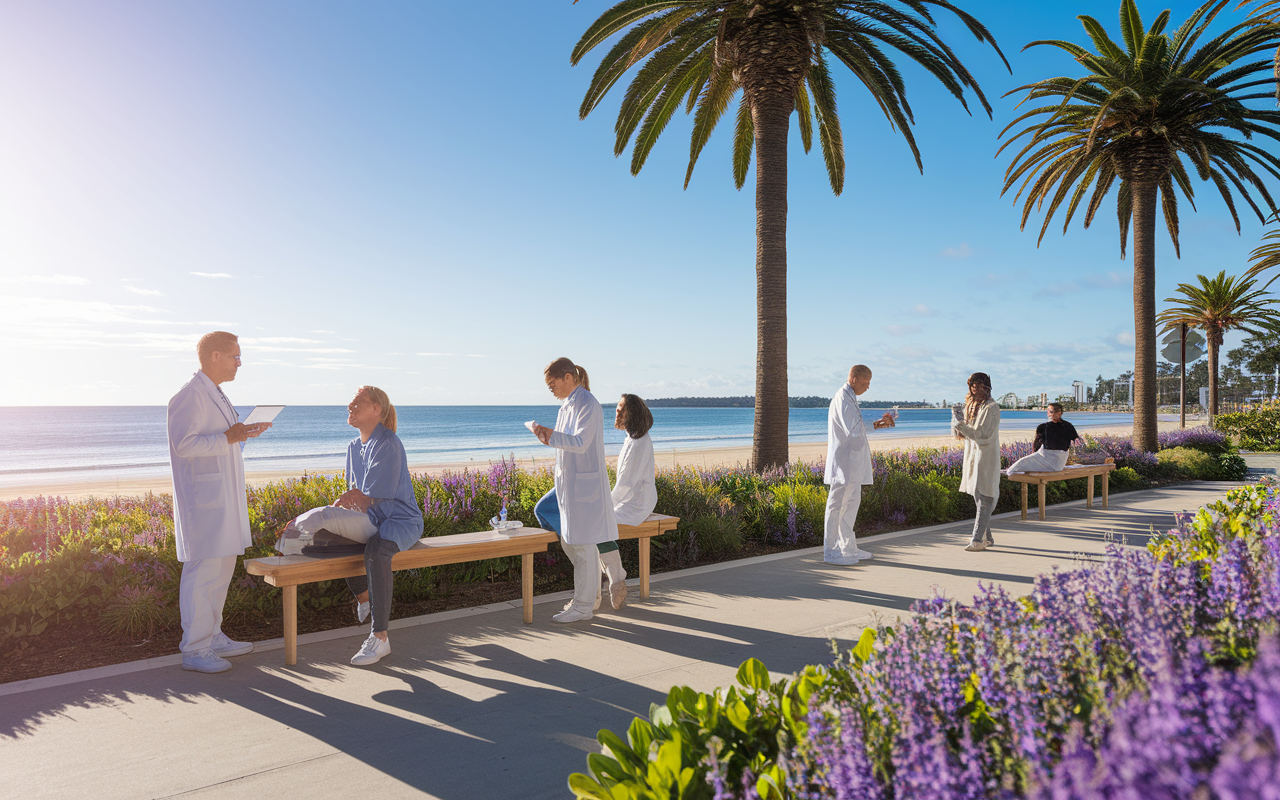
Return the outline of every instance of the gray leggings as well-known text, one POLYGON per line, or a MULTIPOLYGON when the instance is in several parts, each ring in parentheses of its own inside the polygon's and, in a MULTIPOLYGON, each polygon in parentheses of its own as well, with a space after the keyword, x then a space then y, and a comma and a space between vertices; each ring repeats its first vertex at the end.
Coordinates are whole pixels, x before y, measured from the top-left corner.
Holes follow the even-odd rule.
POLYGON ((990 521, 997 499, 996 497, 976 494, 975 499, 977 506, 972 538, 973 542, 985 541, 989 544, 994 544, 990 521))
POLYGON ((392 558, 399 550, 399 546, 393 541, 383 539, 376 533, 367 541, 364 554, 366 575, 347 577, 347 585, 356 596, 368 590, 372 621, 372 631, 385 633, 388 629, 392 598, 393 577, 392 558))

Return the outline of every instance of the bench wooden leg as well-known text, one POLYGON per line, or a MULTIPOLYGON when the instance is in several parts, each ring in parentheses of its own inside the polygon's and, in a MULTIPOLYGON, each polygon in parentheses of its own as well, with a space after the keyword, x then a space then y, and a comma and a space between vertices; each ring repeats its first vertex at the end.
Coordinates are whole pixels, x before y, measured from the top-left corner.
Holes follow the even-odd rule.
POLYGON ((297 662, 297 585, 283 586, 283 613, 285 656, 286 666, 294 666, 297 662))
POLYGON ((1093 502, 1095 485, 1094 476, 1090 475, 1088 479, 1086 502, 1086 507, 1090 509, 1093 507, 1093 502))
POLYGON ((1109 481, 1109 472, 1104 472, 1102 475, 1102 506, 1104 509, 1108 507, 1109 481))
POLYGON ((1027 519, 1028 505, 1028 484, 1025 482, 1021 482, 1021 520, 1025 521, 1027 519))
POLYGON ((638 540, 639 548, 640 588, 640 595, 642 599, 647 599, 649 595, 650 563, 650 539, 647 537, 643 537, 638 540))
POLYGON ((533 554, 526 553, 521 556, 522 597, 523 613, 523 622, 530 625, 533 621, 533 554))
POLYGON ((1045 504, 1046 506, 1046 483, 1041 480, 1038 484, 1039 518, 1043 522, 1046 518, 1045 504))

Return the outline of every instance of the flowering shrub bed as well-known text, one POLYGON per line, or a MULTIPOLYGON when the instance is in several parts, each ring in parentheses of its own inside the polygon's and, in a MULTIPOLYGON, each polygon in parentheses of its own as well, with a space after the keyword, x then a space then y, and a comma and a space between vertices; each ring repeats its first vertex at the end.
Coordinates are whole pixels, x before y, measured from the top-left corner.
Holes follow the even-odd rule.
POLYGON ((1273 400, 1264 402, 1237 413, 1223 414, 1216 418, 1217 427, 1227 433, 1236 436, 1241 448, 1257 451, 1280 451, 1280 401, 1273 400))
MULTIPOLYGON (((171 497, 150 496, 74 502, 46 497, 0 503, 0 653, 8 642, 40 634, 50 625, 87 620, 132 636, 176 624, 179 565, 174 554, 171 497)), ((654 567, 668 569, 731 556, 745 546, 770 547, 806 546, 821 543, 826 492, 823 463, 796 463, 759 475, 743 466, 707 468, 680 467, 658 471, 658 512, 682 517, 679 531, 652 540, 654 567)), ((865 488, 857 525, 861 533, 965 519, 974 513, 973 499, 958 492, 963 452, 958 448, 873 452, 874 485, 865 488)), ((550 469, 520 470, 513 460, 502 460, 482 469, 413 478, 428 537, 483 529, 506 501, 510 518, 535 526, 534 504, 554 484, 550 469)), ((1080 453, 1113 455, 1122 466, 1112 476, 1118 492, 1182 478, 1220 478, 1229 476, 1222 459, 1235 458, 1224 435, 1200 428, 1167 440, 1170 447, 1193 448, 1192 455, 1166 462, 1133 449, 1127 437, 1089 437, 1080 453)), ((248 501, 253 542, 247 557, 270 555, 279 530, 301 511, 331 502, 344 491, 342 477, 306 476, 249 488, 248 501)), ((449 594, 457 584, 516 580, 518 558, 395 572, 395 598, 408 602, 449 594)), ((240 563, 230 589, 225 615, 278 613, 281 591, 247 575, 240 563)), ((343 581, 300 586, 299 603, 302 609, 321 610, 350 599, 343 581)), ((1084 479, 1049 485, 1048 502, 1083 498, 1084 479)), ((568 577, 570 566, 553 551, 539 563, 539 579, 568 577)), ((1028 442, 1002 446, 1005 466, 1031 451, 1028 442)), ((1017 489, 1005 480, 999 511, 1015 509, 1017 489)), ((623 560, 629 571, 638 569, 635 543, 622 543, 623 560)))
POLYGON ((1014 599, 1000 587, 987 587, 968 605, 936 597, 919 603, 899 626, 868 629, 856 649, 827 668, 811 667, 789 681, 771 685, 758 661, 743 664, 736 688, 700 696, 682 687, 633 726, 626 741, 602 730, 608 753, 589 757, 591 773, 571 776, 570 787, 578 797, 815 798, 1230 798, 1259 797, 1280 778, 1280 648, 1275 626, 1280 610, 1280 500, 1273 482, 1237 490, 1140 550, 1112 546, 1100 565, 1040 576, 1029 596, 1014 599))

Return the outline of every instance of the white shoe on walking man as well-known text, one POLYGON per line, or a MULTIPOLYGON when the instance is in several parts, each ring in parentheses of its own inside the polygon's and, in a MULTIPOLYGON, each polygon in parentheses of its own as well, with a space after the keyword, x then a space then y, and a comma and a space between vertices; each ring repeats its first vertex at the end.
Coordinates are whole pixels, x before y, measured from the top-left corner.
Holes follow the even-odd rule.
MULTIPOLYGON (((828 448, 824 481, 829 487, 824 526, 824 562, 840 565, 852 565, 872 557, 871 553, 857 547, 854 525, 861 499, 862 487, 873 483, 871 456, 857 397, 867 391, 872 379, 872 372, 867 366, 859 364, 852 367, 847 381, 833 398, 829 407, 828 428, 828 448)), ((893 427, 895 423, 891 413, 887 412, 872 425, 876 428, 893 427)))
POLYGON ((178 561, 182 562, 179 599, 183 635, 180 646, 183 669, 211 674, 232 668, 226 657, 252 652, 253 643, 233 641, 221 632, 222 611, 237 559, 251 543, 242 452, 243 443, 270 428, 270 423, 242 425, 234 408, 220 388, 220 384, 234 380, 242 359, 236 335, 218 330, 202 337, 196 347, 201 369, 168 403, 167 425, 174 490, 174 526, 178 561))

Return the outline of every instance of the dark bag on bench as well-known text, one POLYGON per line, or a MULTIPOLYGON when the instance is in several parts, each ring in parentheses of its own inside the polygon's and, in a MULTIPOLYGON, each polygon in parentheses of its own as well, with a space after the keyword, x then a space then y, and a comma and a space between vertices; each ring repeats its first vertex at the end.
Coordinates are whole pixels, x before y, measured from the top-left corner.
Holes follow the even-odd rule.
POLYGON ((364 555, 366 545, 334 534, 322 528, 315 535, 311 543, 302 547, 302 555, 315 558, 337 557, 355 555, 364 555))

